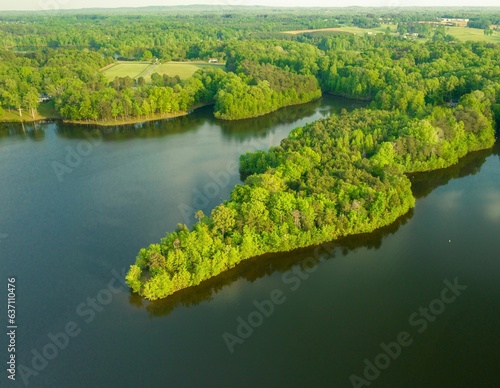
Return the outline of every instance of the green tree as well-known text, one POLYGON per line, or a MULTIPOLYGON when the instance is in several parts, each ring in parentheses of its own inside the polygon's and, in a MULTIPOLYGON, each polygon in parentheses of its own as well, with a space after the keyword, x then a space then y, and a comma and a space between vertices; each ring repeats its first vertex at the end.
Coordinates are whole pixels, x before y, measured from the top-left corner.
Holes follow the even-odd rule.
POLYGON ((29 111, 30 112, 32 117, 35 118, 35 117, 39 103, 39 95, 38 91, 34 88, 30 88, 28 92, 26 94, 23 99, 23 107, 29 111))
POLYGON ((205 215, 203 211, 202 210, 198 210, 197 212, 196 210, 195 217, 198 221, 198 223, 201 223, 202 221, 205 217, 205 215))
POLYGON ((235 211, 223 204, 222 204, 213 209, 211 215, 215 231, 220 230, 222 233, 222 237, 224 240, 225 233, 229 231, 234 227, 235 223, 235 211))
POLYGON ((141 59, 147 61, 152 59, 153 57, 153 55, 151 51, 149 50, 144 50, 141 56, 141 59))

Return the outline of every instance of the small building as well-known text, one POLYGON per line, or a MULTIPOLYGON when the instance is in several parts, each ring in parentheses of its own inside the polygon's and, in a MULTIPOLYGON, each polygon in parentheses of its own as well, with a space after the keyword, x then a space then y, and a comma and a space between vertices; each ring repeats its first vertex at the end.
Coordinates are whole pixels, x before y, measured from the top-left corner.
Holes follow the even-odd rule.
POLYGON ((467 23, 469 20, 470 19, 462 18, 441 18, 441 21, 444 22, 463 22, 467 23))
POLYGON ((208 61, 208 63, 217 63, 218 61, 218 59, 216 58, 210 58, 208 61))
POLYGON ((38 102, 40 103, 44 103, 50 101, 51 97, 47 94, 46 93, 42 93, 39 95, 39 99, 38 102))

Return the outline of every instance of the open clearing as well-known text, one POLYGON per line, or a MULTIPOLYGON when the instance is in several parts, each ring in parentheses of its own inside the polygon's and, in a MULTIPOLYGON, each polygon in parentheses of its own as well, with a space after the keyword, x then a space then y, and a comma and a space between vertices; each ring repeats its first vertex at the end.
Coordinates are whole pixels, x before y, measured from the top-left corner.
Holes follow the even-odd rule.
MULTIPOLYGON (((500 43, 500 31, 493 31, 493 35, 485 36, 483 30, 479 29, 463 27, 446 27, 446 33, 462 41, 478 41, 493 42, 500 43)), ((350 26, 345 26, 337 28, 330 28, 288 31, 284 33, 294 34, 294 35, 303 33, 318 32, 343 32, 352 33, 358 35, 363 35, 369 33, 373 34, 386 32, 387 27, 390 27, 392 33, 396 33, 396 26, 394 25, 382 24, 380 27, 368 29, 350 26)))
MULTIPOLYGON (((184 80, 192 76, 197 70, 209 67, 225 69, 225 64, 212 63, 200 62, 169 62, 164 64, 160 64, 152 73, 156 72, 161 75, 166 74, 172 77, 177 75, 183 80, 184 80)), ((150 80, 150 76, 145 79, 148 83, 150 80)))
POLYGON ((344 32, 351 33, 359 35, 366 34, 370 32, 373 33, 384 33, 389 26, 391 29, 393 33, 397 30, 395 25, 382 24, 380 27, 368 29, 352 26, 334 27, 330 28, 314 29, 303 30, 285 31, 285 33, 292 34, 296 35, 297 34, 313 32, 344 32))
POLYGON ((105 75, 111 82, 115 77, 124 77, 128 76, 132 78, 136 78, 148 68, 152 64, 149 62, 118 62, 117 64, 103 71, 105 75))
POLYGON ((294 35, 303 33, 314 32, 330 31, 334 31, 338 32, 343 30, 342 29, 337 27, 334 27, 330 28, 312 29, 305 30, 301 30, 285 31, 284 33, 292 34, 294 35))
POLYGON ((33 118, 27 110, 23 110, 21 118, 17 109, 11 109, 10 111, 6 108, 4 108, 4 113, 0 117, 0 122, 28 122, 52 118, 60 118, 60 116, 55 109, 53 100, 48 102, 39 104, 35 118, 33 118))
POLYGON ((479 29, 472 28, 454 27, 446 27, 446 33, 453 36, 458 39, 464 41, 468 40, 473 41, 480 41, 493 42, 500 43, 500 32, 496 31, 493 31, 493 35, 485 36, 483 30, 479 29))
POLYGON ((141 76, 145 78, 146 82, 150 82, 150 75, 155 72, 159 73, 161 75, 166 74, 170 76, 174 76, 178 75, 182 80, 184 80, 192 76, 197 70, 208 67, 220 68, 220 69, 224 70, 226 64, 222 63, 192 62, 170 62, 162 64, 152 64, 149 62, 118 62, 117 64, 104 70, 103 72, 110 82, 116 77, 124 77, 128 76, 132 78, 137 78, 141 76))

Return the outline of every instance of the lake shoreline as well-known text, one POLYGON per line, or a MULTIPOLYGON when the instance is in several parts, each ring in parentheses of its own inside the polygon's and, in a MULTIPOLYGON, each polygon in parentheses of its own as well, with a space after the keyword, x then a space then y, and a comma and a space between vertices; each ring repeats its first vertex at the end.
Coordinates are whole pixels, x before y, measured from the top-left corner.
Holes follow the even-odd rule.
MULTIPOLYGON (((6 119, 0 118, 0 123, 30 123, 39 122, 47 120, 59 120, 66 124, 78 125, 99 126, 104 127, 123 126, 144 123, 154 121, 168 120, 174 118, 186 116, 198 109, 206 106, 215 105, 215 102, 209 102, 205 103, 198 103, 192 106, 189 110, 166 114, 156 114, 153 116, 146 118, 134 118, 122 120, 89 121, 81 120, 71 120, 62 118, 58 113, 54 111, 47 114, 38 111, 34 118, 30 116, 22 117, 17 117, 9 112, 10 119, 6 119)), ((337 97, 340 97, 355 101, 366 102, 367 100, 346 97, 336 94, 325 92, 319 97, 309 101, 283 106, 270 112, 265 113, 261 115, 229 120, 227 119, 217 119, 219 120, 229 122, 234 122, 254 119, 258 117, 269 115, 282 109, 288 107, 298 106, 313 102, 323 98, 325 94, 337 97)))
POLYGON ((187 111, 181 111, 171 114, 159 114, 146 118, 129 119, 123 120, 99 121, 92 121, 70 120, 65 119, 58 115, 48 115, 38 114, 33 118, 29 116, 26 119, 20 116, 18 120, 12 119, 4 120, 0 119, 0 123, 30 123, 48 120, 59 120, 66 124, 80 125, 99 126, 105 127, 118 126, 124 126, 134 124, 147 123, 145 122, 165 120, 188 115, 197 109, 214 104, 215 103, 200 103, 194 105, 187 111))

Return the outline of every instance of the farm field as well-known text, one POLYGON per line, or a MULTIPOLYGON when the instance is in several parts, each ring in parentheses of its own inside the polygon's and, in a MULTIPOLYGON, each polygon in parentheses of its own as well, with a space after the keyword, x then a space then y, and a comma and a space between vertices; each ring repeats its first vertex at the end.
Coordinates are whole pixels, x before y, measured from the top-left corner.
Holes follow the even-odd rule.
MULTIPOLYGON (((471 41, 500 42, 500 32, 494 31, 492 36, 485 36, 483 30, 479 29, 463 27, 446 27, 446 33, 462 41, 471 41)), ((358 35, 363 35, 371 32, 373 34, 386 32, 387 27, 391 28, 391 32, 396 33, 396 25, 382 24, 380 27, 368 29, 351 26, 345 26, 337 28, 329 28, 310 30, 301 30, 287 31, 284 33, 297 34, 309 32, 319 32, 323 31, 340 32, 346 32, 358 35)))
POLYGON ((493 31, 493 35, 485 36, 483 30, 479 29, 472 28, 454 27, 446 27, 446 33, 453 36, 458 39, 464 41, 468 40, 473 41, 480 41, 493 42, 500 43, 500 32, 496 31, 493 31))
POLYGON ((152 64, 149 62, 118 62, 117 64, 104 70, 104 75, 111 81, 116 77, 124 77, 128 76, 132 78, 136 78, 148 68, 152 64))
POLYGON ((352 26, 348 26, 328 28, 316 29, 303 30, 285 31, 285 33, 294 34, 294 35, 309 32, 344 32, 356 34, 361 35, 365 34, 369 32, 376 33, 383 33, 386 31, 387 27, 391 27, 392 32, 396 32, 396 25, 382 24, 380 27, 368 29, 352 26))
POLYGON ((145 78, 146 82, 150 82, 152 73, 156 72, 161 75, 166 74, 170 76, 174 76, 178 75, 182 80, 184 80, 192 76, 197 70, 208 67, 216 67, 224 69, 225 63, 210 64, 205 62, 170 62, 158 65, 147 62, 120 62, 115 65, 103 71, 106 77, 111 81, 116 77, 124 77, 128 76, 132 78, 137 78, 141 76, 145 78))
POLYGON ((397 25, 381 24, 380 27, 372 28, 362 28, 353 26, 349 26, 341 27, 338 31, 349 32, 354 34, 361 35, 366 34, 370 32, 374 34, 379 33, 385 33, 388 26, 391 30, 391 32, 396 32, 397 25))
MULTIPOLYGON (((157 72, 161 75, 166 74, 171 77, 177 75, 183 80, 184 80, 190 77, 198 70, 204 68, 210 67, 219 68, 224 70, 226 64, 222 63, 213 64, 215 63, 197 62, 170 62, 161 64, 150 73, 157 72)), ((146 82, 150 82, 150 74, 146 79, 146 82)))

